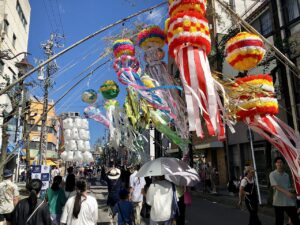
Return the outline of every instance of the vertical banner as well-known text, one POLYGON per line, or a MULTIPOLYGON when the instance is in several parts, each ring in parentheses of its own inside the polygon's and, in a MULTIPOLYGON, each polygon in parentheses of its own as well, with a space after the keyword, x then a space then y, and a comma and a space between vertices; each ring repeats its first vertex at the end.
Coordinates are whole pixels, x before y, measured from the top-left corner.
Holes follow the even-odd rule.
POLYGON ((43 183, 40 195, 40 198, 43 199, 47 189, 49 188, 50 184, 50 166, 44 165, 33 165, 32 167, 32 171, 31 178, 34 179, 40 179, 42 182, 43 183))

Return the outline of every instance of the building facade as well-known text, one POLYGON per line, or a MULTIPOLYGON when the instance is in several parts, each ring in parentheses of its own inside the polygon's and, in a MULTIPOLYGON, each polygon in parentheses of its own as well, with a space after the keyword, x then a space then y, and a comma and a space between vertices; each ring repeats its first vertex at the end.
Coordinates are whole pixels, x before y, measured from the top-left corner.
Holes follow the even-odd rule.
MULTIPOLYGON (((300 49, 297 44, 300 40, 300 2, 297 0, 266 0, 255 10, 250 13, 246 19, 251 25, 279 49, 299 67, 300 59, 299 57, 300 49)), ((249 75, 254 74, 272 74, 277 97, 280 107, 280 112, 278 117, 296 130, 299 130, 299 121, 298 117, 299 113, 300 94, 299 87, 300 81, 290 70, 290 69, 278 60, 271 51, 267 49, 267 53, 263 61, 260 66, 248 72, 249 75)), ((229 176, 239 178, 243 173, 244 166, 253 164, 249 139, 249 131, 245 124, 239 123, 235 126, 236 134, 228 133, 227 152, 228 163, 227 161, 229 176)), ((274 157, 280 155, 278 151, 273 146, 258 135, 253 132, 253 145, 255 158, 260 186, 264 187, 268 187, 268 176, 270 171, 274 168, 273 161, 274 157)), ((238 75, 238 71, 233 70, 226 62, 223 62, 223 74, 238 75)))
MULTIPOLYGON (((31 9, 30 5, 29 0, 0 0, 0 89, 7 85, 8 81, 10 83, 17 79, 19 75, 18 69, 15 65, 16 63, 21 61, 24 57, 24 54, 19 53, 27 52, 28 46, 29 29, 30 21, 30 15, 31 9), (4 59, 6 55, 10 58, 15 57, 12 59, 4 59)), ((17 115, 16 117, 10 120, 8 126, 7 131, 9 135, 9 144, 14 144, 21 136, 20 122, 17 115)), ((3 115, 0 115, 0 121, 1 131, 2 131, 3 115)), ((2 132, 0 134, 0 145, 2 145, 2 132)), ((4 103, 0 102, 0 105, 4 103)))
MULTIPOLYGON (((59 127, 58 124, 58 119, 55 112, 55 110, 53 107, 48 114, 46 123, 47 127, 47 150, 45 155, 47 160, 48 165, 53 163, 50 161, 56 161, 58 158, 58 143, 59 145, 58 132, 59 127)), ((25 151, 25 152, 27 147, 30 151, 31 164, 39 162, 38 161, 41 130, 41 126, 42 122, 40 121, 37 126, 33 128, 29 135, 29 139, 25 145, 25 151)), ((30 99, 30 110, 31 120, 28 120, 27 127, 28 132, 32 127, 40 118, 43 112, 43 102, 35 99, 30 99)), ((52 107, 54 103, 53 101, 49 101, 48 108, 52 107)))

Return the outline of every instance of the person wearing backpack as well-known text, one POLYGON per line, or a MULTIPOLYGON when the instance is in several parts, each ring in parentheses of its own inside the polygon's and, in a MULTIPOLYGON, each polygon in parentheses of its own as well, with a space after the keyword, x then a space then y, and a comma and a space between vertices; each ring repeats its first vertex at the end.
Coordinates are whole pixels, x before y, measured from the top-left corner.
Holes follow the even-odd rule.
POLYGON ((38 179, 32 179, 28 185, 27 188, 30 193, 29 197, 21 200, 16 206, 13 212, 12 213, 12 224, 15 225, 52 225, 52 222, 50 217, 50 213, 48 205, 45 201, 38 199, 42 186, 42 181, 38 179))
POLYGON ((255 170, 251 166, 247 166, 249 167, 246 167, 245 172, 244 171, 245 176, 241 181, 239 193, 239 200, 238 204, 241 208, 242 204, 242 201, 245 200, 245 204, 249 212, 249 225, 261 225, 261 221, 259 220, 258 213, 258 199, 256 187, 254 178, 254 174, 255 170))

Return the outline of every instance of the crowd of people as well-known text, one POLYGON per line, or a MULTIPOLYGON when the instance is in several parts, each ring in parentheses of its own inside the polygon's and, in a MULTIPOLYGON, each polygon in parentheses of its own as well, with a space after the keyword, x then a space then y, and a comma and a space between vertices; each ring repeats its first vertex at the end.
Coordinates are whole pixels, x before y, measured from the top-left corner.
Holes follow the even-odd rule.
POLYGON ((107 168, 103 166, 100 168, 88 168, 84 169, 69 167, 65 176, 61 176, 61 172, 58 167, 53 167, 51 172, 52 178, 52 184, 46 191, 45 197, 41 199, 42 181, 38 179, 32 179, 27 183, 26 188, 29 196, 21 200, 18 188, 12 181, 13 173, 9 170, 5 170, 3 174, 3 182, 0 183, 0 224, 15 225, 92 225, 97 224, 98 216, 98 204, 96 198, 88 193, 88 188, 91 178, 95 176, 100 178, 101 183, 107 185, 108 190, 107 203, 112 223, 116 222, 120 225, 137 225, 141 224, 141 217, 150 218, 150 224, 169 225, 176 219, 178 225, 184 224, 185 206, 183 199, 185 187, 177 187, 162 176, 158 177, 146 178, 136 176, 140 166, 132 166, 131 168, 117 167, 113 165, 107 168))
MULTIPOLYGON (((120 167, 111 164, 108 168, 104 167, 90 168, 85 169, 69 167, 65 176, 61 176, 61 171, 57 168, 52 168, 52 185, 46 191, 45 197, 41 199, 42 180, 32 179, 26 186, 29 196, 21 200, 17 185, 12 182, 12 171, 5 169, 3 175, 3 180, 0 184, 0 225, 6 221, 6 225, 96 225, 98 220, 98 204, 96 198, 89 194, 89 185, 92 177, 96 177, 108 188, 107 203, 112 224, 125 225, 141 225, 142 217, 150 219, 150 225, 171 225, 176 221, 176 225, 185 225, 185 206, 191 204, 191 197, 187 187, 177 186, 166 180, 164 176, 146 177, 138 177, 139 165, 128 168, 120 167)), ((273 205, 275 212, 275 225, 284 225, 284 213, 289 215, 289 225, 300 225, 296 204, 296 195, 292 190, 289 176, 284 170, 284 160, 278 156, 275 160, 275 169, 269 176, 271 186, 273 190, 273 205)), ((244 176, 238 184, 232 183, 235 188, 239 198, 238 206, 242 206, 243 201, 249 213, 249 225, 262 225, 258 213, 259 202, 255 180, 255 170, 249 165, 244 172, 244 176)))

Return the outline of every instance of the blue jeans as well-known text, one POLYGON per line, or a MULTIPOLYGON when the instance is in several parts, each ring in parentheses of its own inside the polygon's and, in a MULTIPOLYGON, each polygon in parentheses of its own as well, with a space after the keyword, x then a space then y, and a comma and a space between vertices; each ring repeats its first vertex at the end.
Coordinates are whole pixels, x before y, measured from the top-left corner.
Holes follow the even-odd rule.
POLYGON ((60 225, 60 222, 61 214, 50 214, 52 222, 52 225, 60 225))

